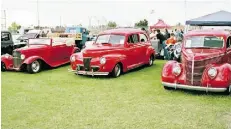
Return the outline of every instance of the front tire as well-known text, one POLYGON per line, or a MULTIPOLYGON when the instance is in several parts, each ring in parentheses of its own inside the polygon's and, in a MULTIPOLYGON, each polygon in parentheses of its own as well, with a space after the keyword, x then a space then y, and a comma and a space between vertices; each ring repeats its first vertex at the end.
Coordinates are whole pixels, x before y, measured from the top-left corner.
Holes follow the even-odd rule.
POLYGON ((118 64, 120 63, 116 64, 111 74, 112 76, 112 77, 116 78, 120 76, 122 71, 122 68, 120 64, 118 64))
POLYGON ((27 71, 30 73, 36 73, 40 72, 41 68, 41 62, 38 60, 33 61, 30 65, 29 63, 27 66, 27 71))
POLYGON ((225 95, 230 95, 231 93, 231 85, 230 85, 225 92, 225 95))
POLYGON ((1 70, 2 72, 6 71, 6 66, 4 62, 1 62, 1 70))
POLYGON ((148 64, 148 66, 152 66, 154 61, 154 57, 152 56, 150 56, 148 64))

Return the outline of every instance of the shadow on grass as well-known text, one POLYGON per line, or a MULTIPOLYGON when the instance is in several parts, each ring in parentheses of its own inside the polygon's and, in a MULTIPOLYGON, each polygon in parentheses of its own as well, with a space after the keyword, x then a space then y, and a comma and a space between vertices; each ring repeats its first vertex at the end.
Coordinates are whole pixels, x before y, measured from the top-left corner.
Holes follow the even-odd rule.
MULTIPOLYGON (((145 69, 152 68, 153 68, 158 65, 154 64, 152 64, 154 65, 149 67, 146 65, 144 65, 140 67, 133 69, 121 74, 120 77, 117 78, 120 78, 124 76, 129 75, 131 73, 135 73, 145 69)), ((109 73, 109 75, 105 75, 101 76, 97 75, 92 76, 90 75, 76 75, 84 78, 90 78, 105 79, 118 79, 113 77, 110 75, 109 73)))
POLYGON ((231 97, 231 95, 226 94, 228 93, 222 92, 208 92, 208 93, 204 91, 197 91, 193 90, 179 89, 170 89, 165 91, 174 92, 179 92, 185 94, 192 95, 203 96, 207 95, 205 96, 220 96, 227 97, 231 97))

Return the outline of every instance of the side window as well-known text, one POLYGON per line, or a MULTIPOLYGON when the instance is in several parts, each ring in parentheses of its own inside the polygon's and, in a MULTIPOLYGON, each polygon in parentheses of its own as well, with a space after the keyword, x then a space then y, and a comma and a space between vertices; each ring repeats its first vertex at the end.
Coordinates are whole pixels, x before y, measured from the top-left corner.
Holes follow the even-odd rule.
POLYGON ((138 34, 133 34, 129 36, 128 39, 128 43, 138 43, 139 41, 138 34))
POLYGON ((227 41, 227 48, 231 49, 231 37, 229 37, 227 41))
POLYGON ((147 42, 148 40, 147 36, 144 34, 139 34, 140 38, 140 42, 147 42))
POLYGON ((2 32, 1 35, 1 41, 9 41, 10 39, 10 34, 6 32, 2 32))

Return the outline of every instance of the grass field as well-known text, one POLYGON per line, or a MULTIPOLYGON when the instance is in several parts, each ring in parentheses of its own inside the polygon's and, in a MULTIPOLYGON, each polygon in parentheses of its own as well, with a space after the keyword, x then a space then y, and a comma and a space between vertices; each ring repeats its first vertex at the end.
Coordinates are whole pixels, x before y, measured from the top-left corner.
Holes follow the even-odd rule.
POLYGON ((19 72, 2 72, 2 129, 68 129, 125 129, 129 128, 134 129, 180 129, 220 129, 231 128, 231 96, 190 92, 177 90, 169 91, 164 90, 160 82, 160 74, 164 61, 157 61, 154 66, 141 68, 130 72, 123 75, 118 78, 77 76, 72 73, 67 72, 69 65, 64 66, 54 69, 43 71, 37 74, 30 74, 19 72))

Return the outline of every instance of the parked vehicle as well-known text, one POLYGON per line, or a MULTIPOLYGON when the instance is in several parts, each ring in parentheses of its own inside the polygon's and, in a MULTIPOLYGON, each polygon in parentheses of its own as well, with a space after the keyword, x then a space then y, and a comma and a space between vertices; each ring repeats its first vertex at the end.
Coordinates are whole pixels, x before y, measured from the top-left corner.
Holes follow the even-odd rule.
POLYGON ((162 72, 162 83, 165 89, 169 89, 169 88, 194 90, 210 92, 224 92, 229 93, 231 90, 231 35, 228 31, 210 30, 199 30, 195 31, 191 31, 187 33, 183 42, 182 47, 182 63, 175 61, 168 61, 164 66, 162 72))
POLYGON ((171 58, 176 61, 179 62, 181 62, 181 57, 182 47, 182 43, 180 42, 176 43, 174 46, 173 53, 171 55, 172 57, 171 58))
POLYGON ((79 75, 107 75, 111 74, 114 77, 118 77, 121 73, 138 67, 146 64, 150 66, 152 65, 154 60, 155 50, 152 48, 150 40, 144 31, 136 29, 126 29, 122 28, 118 29, 108 30, 98 35, 96 41, 91 46, 84 49, 79 53, 73 54, 70 58, 72 71, 79 75))
POLYGON ((46 36, 49 37, 62 37, 75 38, 75 43, 78 48, 82 49, 85 44, 85 42, 89 40, 90 39, 88 35, 89 35, 89 31, 86 28, 82 27, 66 27, 65 33, 50 33, 46 36))
POLYGON ((70 62, 69 58, 70 58, 71 54, 77 50, 79 49, 74 45, 74 41, 75 40, 66 38, 60 39, 62 38, 54 39, 45 38, 41 38, 39 39, 29 39, 28 45, 24 47, 16 49, 13 51, 13 55, 10 55, 6 54, 1 56, 1 69, 2 71, 9 70, 22 70, 26 69, 29 73, 38 73, 43 67, 43 66, 47 65, 51 67, 56 67, 70 62))
POLYGON ((8 54, 12 54, 12 52, 14 49, 26 46, 26 42, 23 40, 17 40, 18 36, 21 36, 19 35, 13 35, 8 31, 1 31, 1 55, 8 53, 8 54))

